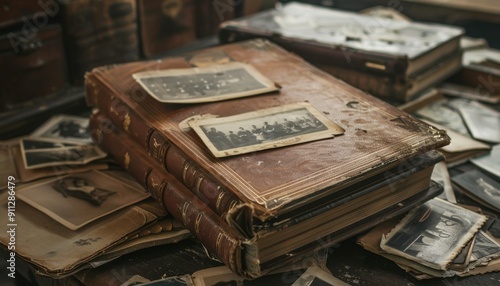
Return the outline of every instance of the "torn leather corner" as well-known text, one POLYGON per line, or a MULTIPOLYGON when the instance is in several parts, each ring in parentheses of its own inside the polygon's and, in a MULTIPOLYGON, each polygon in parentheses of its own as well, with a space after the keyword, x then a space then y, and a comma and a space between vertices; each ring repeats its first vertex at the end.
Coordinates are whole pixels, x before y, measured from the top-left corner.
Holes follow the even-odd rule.
POLYGON ((229 210, 226 216, 226 220, 231 227, 237 230, 240 235, 247 239, 251 239, 255 237, 255 233, 252 227, 253 221, 254 207, 250 204, 239 204, 229 210))

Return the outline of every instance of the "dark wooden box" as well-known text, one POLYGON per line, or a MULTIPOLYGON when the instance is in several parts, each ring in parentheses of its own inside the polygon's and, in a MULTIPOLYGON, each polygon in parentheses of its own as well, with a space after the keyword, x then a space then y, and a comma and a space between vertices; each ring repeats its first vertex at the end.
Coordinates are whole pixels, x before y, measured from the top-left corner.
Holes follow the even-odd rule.
POLYGON ((65 55, 62 38, 61 25, 54 24, 30 30, 22 27, 16 30, 11 30, 6 32, 0 36, 0 110, 5 110, 14 109, 33 99, 50 95, 62 90, 66 85, 66 64, 65 55))

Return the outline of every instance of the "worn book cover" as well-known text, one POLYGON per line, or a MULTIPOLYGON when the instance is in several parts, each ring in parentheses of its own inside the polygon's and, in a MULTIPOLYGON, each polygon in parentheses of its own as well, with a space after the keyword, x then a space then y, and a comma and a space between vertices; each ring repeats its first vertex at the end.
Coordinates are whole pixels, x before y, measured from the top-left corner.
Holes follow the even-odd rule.
MULTIPOLYGON (((422 122, 403 112, 313 67, 300 58, 267 41, 255 40, 242 43, 231 44, 197 52, 196 56, 223 55, 230 61, 245 62, 282 88, 276 91, 258 95, 200 104, 181 104, 161 103, 149 95, 133 78, 133 74, 143 71, 190 67, 189 57, 175 57, 152 62, 141 62, 96 69, 86 75, 87 98, 90 105, 99 108, 105 118, 94 123, 103 126, 91 131, 96 142, 104 144, 106 135, 112 133, 104 126, 110 122, 126 133, 178 180, 206 202, 207 207, 214 203, 213 212, 217 212, 219 204, 228 196, 236 197, 236 203, 228 203, 229 207, 218 214, 233 227, 237 229, 242 237, 252 238, 258 225, 275 224, 273 231, 259 237, 261 251, 255 258, 268 263, 278 259, 283 252, 296 250, 320 237, 329 235, 333 230, 324 228, 313 237, 299 226, 335 225, 337 229, 346 228, 345 235, 354 232, 349 225, 370 223, 366 219, 380 213, 380 209, 395 207, 398 202, 420 194, 429 187, 430 169, 442 157, 430 151, 450 143, 445 132, 422 122), (270 108, 306 102, 330 120, 340 126, 345 132, 330 138, 221 158, 215 157, 196 132, 189 127, 188 120, 195 118, 223 117, 261 111, 270 108), (285 245, 275 240, 277 231, 295 239, 295 244, 288 243, 278 252, 272 251, 276 245, 285 245), (353 208, 340 208, 342 215, 351 213, 349 222, 332 213, 332 206, 338 206, 347 200, 353 208), (366 194, 366 200, 353 200, 366 194), (309 224, 309 217, 315 217, 314 224, 309 224), (297 237, 306 239, 301 243, 297 237)), ((153 195, 168 203, 168 197, 163 198, 160 187, 152 187, 153 195)), ((132 168, 131 156, 120 156, 125 164, 132 168)), ((108 144, 107 151, 115 152, 117 145, 108 144)), ((246 245, 248 259, 251 246, 246 245)))
POLYGON ((449 138, 445 132, 423 122, 313 67, 300 58, 267 41, 256 40, 218 47, 213 49, 221 52, 234 61, 246 62, 258 70, 265 76, 282 87, 279 91, 248 97, 204 104, 182 105, 160 103, 149 95, 131 76, 135 73, 147 70, 190 67, 189 62, 181 57, 169 58, 159 61, 133 63, 96 69, 87 74, 87 97, 89 104, 102 110, 120 126, 151 152, 164 151, 157 144, 167 144, 163 147, 174 146, 213 177, 242 201, 253 206, 260 219, 264 220, 286 208, 307 200, 316 199, 326 194, 343 188, 361 179, 363 175, 373 175, 408 160, 417 155, 449 144, 449 138), (345 130, 344 134, 327 140, 322 140, 240 156, 219 159, 214 157, 200 138, 185 122, 195 116, 227 116, 306 101, 345 130), (156 137, 150 137, 156 131, 169 142, 162 142, 156 137), (136 128, 135 124, 145 124, 146 129, 136 128), (265 175, 273 172, 272 179, 265 175), (132 115, 140 117, 132 119, 132 115))

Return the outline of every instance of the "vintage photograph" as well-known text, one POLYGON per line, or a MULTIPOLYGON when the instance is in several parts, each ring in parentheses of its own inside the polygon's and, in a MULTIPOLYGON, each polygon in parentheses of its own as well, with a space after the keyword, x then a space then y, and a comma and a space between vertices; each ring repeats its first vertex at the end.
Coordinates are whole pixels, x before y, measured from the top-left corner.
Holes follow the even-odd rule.
POLYGON ((497 127, 500 126, 500 113, 494 110, 490 110, 486 108, 482 109, 477 108, 473 107, 461 107, 459 110, 462 117, 467 126, 468 129, 472 135, 472 137, 478 140, 485 141, 491 143, 500 143, 500 129, 497 127))
POLYGON ((452 177, 452 182, 465 194, 475 200, 486 206, 494 209, 500 212, 500 182, 491 177, 479 170, 474 169, 458 175, 452 177))
POLYGON ((479 157, 471 158, 470 161, 472 163, 478 167, 500 178, 500 144, 497 144, 492 147, 490 152, 487 154, 479 157))
POLYGON ((72 165, 81 165, 86 164, 92 161, 106 157, 106 153, 96 146, 92 144, 76 144, 58 141, 45 140, 30 138, 21 139, 21 145, 20 143, 22 157, 26 169, 34 169, 51 166, 72 165))
POLYGON ((17 188, 17 197, 55 220, 70 229, 75 230, 97 219, 120 209, 138 202, 150 196, 141 189, 135 188, 101 172, 93 170, 93 171, 65 176, 43 181, 38 184, 33 184, 23 187, 17 188))
POLYGON ((38 128, 30 134, 30 137, 43 138, 54 139, 58 139, 66 141, 71 141, 83 143, 90 143, 91 141, 88 128, 88 118, 84 117, 75 116, 67 115, 58 115, 52 117, 44 123, 38 128))
POLYGON ((441 270, 445 270, 448 266, 460 252, 463 247, 471 240, 486 220, 486 217, 438 198, 435 198, 414 209, 407 215, 402 220, 390 233, 382 237, 380 247, 387 252, 393 254, 398 255, 435 269, 441 270))
POLYGON ((134 74, 133 77, 152 97, 161 102, 170 103, 193 103, 210 102, 255 95, 274 91, 278 89, 275 83, 266 78, 254 68, 252 66, 238 62, 233 62, 226 64, 195 68, 163 70, 157 71, 148 71, 134 74))
POLYGON ((447 128, 464 135, 469 135, 469 132, 458 110, 457 110, 450 105, 451 100, 447 99, 443 99, 431 103, 417 110, 415 114, 419 117, 441 125, 447 128))
POLYGON ((51 139, 33 138, 23 138, 20 140, 24 150, 29 151, 34 151, 42 149, 55 149, 62 148, 73 147, 81 145, 82 144, 77 143, 58 140, 51 139))
POLYGON ((201 119, 187 122, 200 137, 215 157, 224 157, 291 145, 328 138, 343 134, 344 129, 327 118, 307 102, 293 104, 226 117, 201 119))

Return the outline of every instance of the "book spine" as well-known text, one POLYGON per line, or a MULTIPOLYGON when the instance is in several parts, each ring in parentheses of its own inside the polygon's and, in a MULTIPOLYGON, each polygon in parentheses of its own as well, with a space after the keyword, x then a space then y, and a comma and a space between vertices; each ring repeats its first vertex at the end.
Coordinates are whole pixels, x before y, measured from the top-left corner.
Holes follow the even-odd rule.
POLYGON ((182 223, 194 235, 202 242, 209 251, 214 254, 233 271, 238 274, 244 275, 242 267, 242 250, 244 239, 231 228, 203 202, 180 182, 149 157, 141 147, 124 133, 120 133, 106 118, 98 113, 91 114, 89 125, 92 138, 96 144, 114 158, 116 162, 126 169, 150 194, 157 201, 176 219, 182 223))
POLYGON ((171 174, 195 194, 215 212, 220 216, 225 218, 228 212, 233 208, 242 202, 233 194, 223 187, 200 167, 191 160, 178 148, 174 145, 152 126, 149 125, 133 111, 133 108, 128 106, 117 97, 113 96, 110 91, 100 89, 92 78, 92 75, 86 74, 86 99, 88 104, 99 109, 101 113, 121 130, 129 134, 131 138, 139 144, 149 155, 157 161, 171 174))

